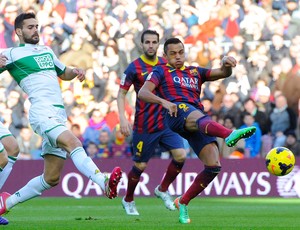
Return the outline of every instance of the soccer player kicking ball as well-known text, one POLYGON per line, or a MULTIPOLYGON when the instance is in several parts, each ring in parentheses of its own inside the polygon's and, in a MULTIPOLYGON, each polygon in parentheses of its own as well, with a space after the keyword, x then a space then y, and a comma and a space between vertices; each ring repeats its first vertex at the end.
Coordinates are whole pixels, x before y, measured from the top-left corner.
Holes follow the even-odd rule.
POLYGON ((33 13, 21 13, 15 20, 15 31, 20 41, 20 46, 15 48, 10 48, 4 51, 0 56, 0 58, 6 57, 6 65, 0 67, 0 73, 7 69, 14 79, 28 96, 31 103, 29 114, 29 121, 32 128, 37 133, 43 138, 42 149, 42 155, 44 159, 44 172, 40 175, 32 179, 22 188, 13 194, 3 193, 0 194, 0 215, 7 212, 16 205, 42 194, 42 192, 55 186, 59 183, 60 175, 68 153, 79 171, 101 187, 107 197, 111 199, 117 197, 117 186, 120 180, 122 171, 120 167, 115 167, 109 178, 103 172, 102 174, 90 157, 88 157, 79 139, 73 135, 73 133, 67 129, 65 123, 67 119, 60 88, 57 77, 63 80, 71 80, 76 77, 82 82, 85 78, 83 69, 67 67, 62 63, 58 59, 50 48, 38 45, 39 40, 38 23, 33 13))
POLYGON ((219 157, 219 152, 215 137, 219 137, 224 138, 226 143, 229 147, 233 146, 242 138, 247 138, 254 134, 256 127, 249 127, 232 131, 212 120, 203 112, 203 106, 200 100, 201 85, 206 81, 212 81, 228 77, 232 74, 232 67, 236 67, 236 60, 232 57, 223 57, 221 67, 216 69, 207 69, 199 67, 184 65, 185 55, 184 45, 178 38, 169 38, 164 45, 164 56, 168 62, 166 65, 155 67, 148 77, 147 80, 139 92, 138 97, 147 102, 161 104, 166 110, 166 118, 170 128, 187 139, 194 152, 198 154, 198 158, 204 163, 204 170, 198 174, 191 186, 181 197, 177 198, 174 202, 179 211, 179 221, 185 224, 190 222, 187 207, 190 201, 203 191, 212 180, 217 176, 221 169, 219 157), (152 93, 154 90, 158 91, 158 96, 152 93))
MULTIPOLYGON (((157 197, 162 199, 167 209, 172 210, 176 210, 172 198, 168 192, 168 187, 176 178, 181 171, 186 157, 186 153, 183 146, 182 138, 176 133, 170 130, 167 125, 162 114, 163 107, 160 105, 147 103, 137 98, 136 103, 136 110, 132 136, 133 158, 134 164, 128 175, 128 182, 126 196, 123 198, 122 203, 127 215, 139 215, 134 199, 134 192, 136 187, 140 180, 141 175, 146 168, 148 162, 155 152, 155 147, 159 144, 171 153, 173 157, 160 184, 155 188, 154 193, 157 197)), ((125 111, 125 97, 132 84, 137 94, 149 74, 155 66, 159 65, 166 64, 166 60, 157 56, 157 50, 159 46, 159 35, 156 31, 146 30, 142 33, 141 40, 141 46, 143 50, 143 54, 129 65, 123 74, 117 99, 120 119, 121 131, 125 136, 130 136, 132 129, 131 124, 128 122, 125 111)))

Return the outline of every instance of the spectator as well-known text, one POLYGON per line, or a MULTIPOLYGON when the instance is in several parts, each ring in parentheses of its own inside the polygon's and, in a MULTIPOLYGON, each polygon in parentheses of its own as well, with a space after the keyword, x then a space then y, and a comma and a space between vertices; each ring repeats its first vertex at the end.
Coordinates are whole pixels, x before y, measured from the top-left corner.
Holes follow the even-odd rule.
POLYGON ((7 106, 7 108, 11 109, 12 113, 12 122, 10 128, 10 130, 14 136, 18 136, 20 132, 20 130, 25 124, 23 124, 24 108, 24 101, 22 97, 20 92, 16 90, 13 90, 8 93, 7 106))
POLYGON ((99 136, 99 142, 98 147, 101 158, 108 158, 110 153, 111 135, 111 133, 109 131, 105 130, 101 130, 99 136))
POLYGON ((106 122, 105 117, 107 113, 107 108, 100 108, 102 109, 97 109, 93 110, 91 116, 89 120, 89 124, 85 130, 83 134, 84 146, 88 146, 86 145, 90 142, 93 142, 99 144, 99 132, 104 129, 110 131, 110 129, 106 122))
POLYGON ((239 127, 241 124, 240 118, 241 114, 241 112, 239 108, 233 100, 231 95, 229 94, 225 94, 223 97, 223 99, 221 108, 218 112, 221 117, 224 117, 230 115, 233 119, 233 126, 235 127, 239 127))
POLYGON ((289 51, 288 47, 284 44, 284 40, 282 36, 278 34, 274 34, 272 37, 272 42, 270 46, 270 51, 269 49, 271 61, 275 64, 281 63, 280 62, 281 60, 286 57, 289 57, 289 51))
MULTIPOLYGON (((219 157, 226 158, 231 158, 231 154, 239 149, 242 149, 239 151, 244 151, 245 147, 245 140, 240 140, 235 147, 228 147, 226 144, 224 139, 218 137, 217 140, 217 141, 221 156, 219 157)), ((234 130, 237 128, 234 125, 234 120, 232 116, 228 115, 224 117, 224 122, 223 124, 226 128, 234 130)))
POLYGON ((91 157, 93 159, 99 159, 101 156, 100 152, 99 154, 99 149, 96 143, 92 142, 89 142, 86 147, 85 150, 86 148, 87 155, 91 157))
POLYGON ((245 158, 244 153, 244 149, 238 149, 234 151, 229 155, 228 159, 229 158, 230 159, 243 159, 245 158))
POLYGON ((16 139, 19 147, 20 148, 20 152, 18 156, 18 159, 26 160, 35 159, 42 159, 40 155, 41 151, 41 147, 42 141, 41 137, 37 136, 29 127, 22 127, 20 131, 20 135, 18 135, 16 139))
POLYGON ((243 120, 244 124, 239 128, 251 127, 249 126, 255 126, 256 128, 256 132, 250 137, 246 139, 245 140, 245 156, 249 158, 255 158, 260 157, 261 141, 262 133, 258 123, 256 123, 254 118, 251 114, 246 112, 243 116, 243 120))
MULTIPOLYGON (((298 112, 298 102, 300 98, 300 53, 298 53, 295 59, 296 63, 295 64, 292 68, 290 72, 288 73, 282 89, 282 93, 286 96, 288 104, 288 105, 294 112, 296 115, 298 112)), ((299 45, 299 52, 300 50, 300 43, 299 45)))
POLYGON ((271 133, 274 139, 274 142, 273 147, 276 147, 283 146, 286 140, 285 132, 288 130, 295 130, 296 128, 296 124, 297 120, 296 116, 293 111, 288 107, 286 98, 284 95, 280 94, 275 99, 275 107, 270 115, 271 125, 271 133))
POLYGON ((130 158, 132 155, 130 146, 126 141, 126 137, 122 134, 120 129, 120 125, 117 125, 113 131, 113 140, 110 146, 109 151, 109 157, 116 158, 130 158))
POLYGON ((119 116, 117 104, 117 100, 112 100, 114 101, 110 102, 109 106, 109 110, 105 118, 106 121, 108 126, 109 126, 110 130, 112 130, 117 126, 115 125, 119 124, 119 116))
POLYGON ((293 152, 295 156, 300 156, 300 143, 297 138, 295 131, 291 130, 290 130, 285 133, 286 137, 286 140, 284 146, 285 147, 289 149, 293 152))
POLYGON ((76 124, 71 124, 71 128, 70 129, 72 132, 81 142, 82 144, 84 141, 80 128, 80 125, 76 124))
POLYGON ((245 100, 243 104, 244 110, 245 112, 250 114, 254 117, 255 121, 256 122, 258 123, 263 135, 265 135, 269 133, 270 129, 270 122, 266 114, 258 109, 258 106, 257 106, 255 101, 251 98, 249 98, 245 100))

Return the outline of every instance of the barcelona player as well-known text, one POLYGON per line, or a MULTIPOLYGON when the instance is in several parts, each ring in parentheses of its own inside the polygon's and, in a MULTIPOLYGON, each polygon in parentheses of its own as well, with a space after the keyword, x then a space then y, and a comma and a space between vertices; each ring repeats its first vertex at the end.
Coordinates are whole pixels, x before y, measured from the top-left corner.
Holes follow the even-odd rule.
MULTIPOLYGON (((155 189, 154 194, 163 200, 166 207, 170 210, 176 210, 172 198, 167 190, 170 184, 174 181, 176 177, 181 171, 186 157, 186 153, 183 146, 182 138, 177 134, 173 132, 167 127, 162 114, 163 107, 161 105, 146 103, 137 98, 136 103, 136 109, 132 136, 133 158, 134 164, 128 175, 128 182, 126 196, 122 199, 122 204, 125 210, 128 215, 139 215, 134 200, 134 192, 137 185, 143 172, 146 168, 149 160, 155 152, 155 148, 159 145, 170 151, 173 157, 161 182, 155 189)), ((159 35, 156 31, 146 30, 141 34, 141 46, 143 50, 143 54, 129 65, 123 74, 117 99, 120 119, 120 125, 121 131, 126 137, 131 134, 132 127, 126 116, 125 109, 125 97, 132 84, 136 93, 140 90, 146 79, 148 74, 152 71, 153 67, 167 63, 164 58, 156 56, 159 45, 159 35)))
POLYGON ((194 152, 198 154, 199 159, 204 163, 204 170, 198 174, 191 186, 181 197, 177 198, 174 202, 179 211, 179 221, 182 223, 190 223, 187 207, 190 201, 203 191, 212 180, 217 176, 221 169, 219 157, 219 151, 217 146, 215 137, 225 138, 225 142, 229 147, 233 146, 242 138, 250 137, 256 131, 255 127, 250 127, 233 131, 210 119, 203 111, 203 106, 200 100, 201 85, 206 81, 212 81, 228 77, 232 74, 232 68, 236 66, 236 60, 232 57, 225 56, 222 60, 221 67, 216 69, 207 69, 199 67, 189 66, 184 66, 185 56, 184 44, 177 38, 169 38, 164 45, 164 57, 168 60, 168 64, 155 67, 149 75, 143 87, 140 89, 138 97, 144 101, 157 104, 161 104, 166 110, 166 118, 170 128, 187 139, 194 152), (158 96, 152 93, 155 89, 158 93, 158 96))

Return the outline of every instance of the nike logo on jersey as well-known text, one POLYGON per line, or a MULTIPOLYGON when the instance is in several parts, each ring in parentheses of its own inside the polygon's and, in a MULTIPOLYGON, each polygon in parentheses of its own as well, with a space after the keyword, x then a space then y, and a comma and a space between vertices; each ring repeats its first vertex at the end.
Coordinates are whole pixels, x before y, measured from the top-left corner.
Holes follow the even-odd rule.
POLYGON ((147 70, 146 72, 142 72, 141 75, 144 76, 144 75, 148 74, 147 70))
POLYGON ((171 69, 167 71, 169 72, 170 73, 176 70, 177 69, 171 69))

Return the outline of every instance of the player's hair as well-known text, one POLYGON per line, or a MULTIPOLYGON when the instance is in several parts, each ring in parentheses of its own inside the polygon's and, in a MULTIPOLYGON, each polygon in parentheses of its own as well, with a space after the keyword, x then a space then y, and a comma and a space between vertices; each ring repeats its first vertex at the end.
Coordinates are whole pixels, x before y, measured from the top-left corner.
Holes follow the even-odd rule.
POLYGON ((27 13, 22 13, 17 16, 15 20, 14 25, 15 31, 18 28, 22 29, 23 23, 24 20, 32 18, 34 18, 35 20, 36 16, 34 13, 30 12, 27 13))
POLYGON ((167 54, 168 46, 170 44, 177 44, 181 43, 184 47, 184 45, 180 39, 176 38, 169 38, 169 40, 168 38, 164 44, 164 53, 167 54))
POLYGON ((155 30, 146 30, 142 33, 141 38, 141 43, 145 42, 144 41, 144 37, 146 34, 155 35, 157 36, 158 42, 160 38, 159 37, 158 31, 157 33, 155 30))

